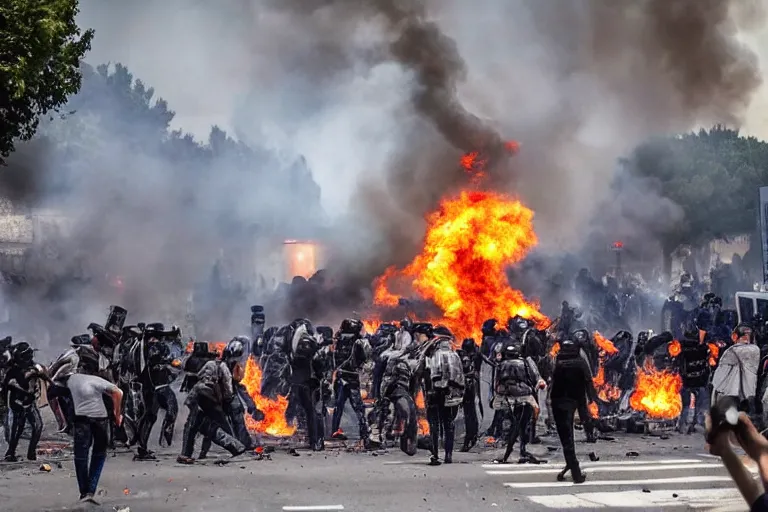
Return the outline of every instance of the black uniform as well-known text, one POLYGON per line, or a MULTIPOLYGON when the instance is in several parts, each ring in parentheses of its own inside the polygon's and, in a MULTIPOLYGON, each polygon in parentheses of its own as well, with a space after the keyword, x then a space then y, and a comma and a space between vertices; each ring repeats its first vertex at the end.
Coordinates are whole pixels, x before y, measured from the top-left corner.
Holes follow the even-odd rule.
POLYGON ((370 444, 369 431, 360 390, 360 370, 368 356, 366 348, 367 341, 363 340, 361 336, 363 325, 359 320, 347 319, 341 323, 337 336, 334 354, 334 366, 336 370, 336 379, 334 385, 334 393, 336 399, 332 427, 334 432, 332 437, 343 439, 344 435, 340 428, 341 421, 346 403, 348 399, 358 419, 360 437, 367 448, 370 444))
MULTIPOLYGON (((574 413, 578 410, 583 422, 585 418, 590 418, 587 405, 588 401, 595 402, 597 397, 590 370, 586 362, 580 355, 578 346, 570 341, 563 341, 558 354, 553 372, 551 397, 554 417, 559 438, 561 442, 566 463, 566 467, 557 479, 562 479, 569 469, 576 483, 583 482, 584 478, 575 454, 573 426, 574 422, 574 413)), ((590 422, 585 422, 585 428, 591 428, 590 422)))
POLYGON ((691 396, 695 396, 695 411, 693 420, 688 427, 687 432, 692 434, 697 424, 704 426, 704 415, 709 405, 709 398, 708 387, 710 375, 709 354, 709 346, 705 343, 700 343, 698 339, 693 339, 688 335, 681 342, 681 352, 678 358, 678 364, 683 386, 681 390, 682 411, 678 421, 678 431, 682 432, 685 428, 690 405, 691 396))
POLYGON ((482 401, 480 400, 480 380, 479 371, 482 360, 474 340, 470 338, 464 340, 458 354, 461 360, 465 381, 465 387, 462 405, 465 424, 465 437, 461 452, 467 452, 477 443, 479 431, 479 423, 477 413, 477 406, 479 405, 482 414, 482 401))
POLYGON ((526 446, 530 439, 530 428, 538 406, 534 397, 538 384, 541 379, 535 364, 531 358, 523 358, 520 345, 516 343, 509 343, 503 349, 495 355, 497 367, 495 372, 493 405, 497 412, 505 411, 511 413, 511 425, 508 433, 506 450, 503 458, 498 462, 506 463, 513 450, 515 442, 520 438, 520 452, 521 458, 530 458, 526 446))
POLYGON ((432 454, 430 464, 435 465, 439 464, 439 443, 441 430, 444 436, 445 463, 452 463, 452 455, 455 438, 455 421, 458 411, 463 399, 465 386, 464 375, 460 358, 452 348, 453 342, 453 335, 445 327, 436 327, 434 333, 434 337, 427 342, 432 346, 426 350, 427 363, 423 373, 423 386, 425 391, 427 411, 427 419, 429 423, 432 454))
POLYGON ((416 455, 417 447, 418 426, 416 406, 413 398, 416 385, 412 367, 408 357, 408 351, 402 351, 397 354, 393 353, 388 357, 381 385, 380 396, 387 404, 392 403, 395 409, 394 428, 394 433, 400 436, 400 444, 401 450, 410 456, 416 455))
POLYGON ((43 368, 33 361, 33 350, 27 343, 21 342, 12 349, 13 361, 3 383, 3 394, 6 395, 11 418, 10 423, 8 447, 5 457, 6 461, 17 461, 15 452, 27 422, 31 425, 32 433, 28 447, 27 458, 31 460, 36 460, 36 450, 42 431, 43 425, 42 420, 37 404, 41 384, 41 380, 47 380, 43 368))
MULTIPOLYGON (((209 361, 216 359, 216 354, 209 352, 208 344, 205 342, 194 342, 192 354, 184 361, 182 368, 185 374, 180 390, 183 393, 190 393, 198 382, 198 374, 205 364, 209 361)), ((190 431, 193 423, 188 420, 185 422, 183 434, 182 450, 191 441, 193 451, 194 447, 194 434, 190 431)), ((206 457, 211 444, 210 439, 204 436, 199 458, 202 459, 206 457)), ((198 408, 197 401, 192 401, 186 404, 189 409, 198 408)), ((183 455, 179 461, 189 462, 189 460, 183 460, 183 455)), ((194 414, 198 414, 196 410, 194 414)))
POLYGON ((315 336, 312 324, 305 320, 297 320, 291 325, 293 334, 290 346, 290 401, 295 403, 302 412, 306 420, 306 427, 310 445, 314 451, 323 450, 323 442, 318 436, 318 420, 315 400, 313 400, 313 389, 317 387, 313 363, 316 354, 319 349, 319 344, 315 336))
POLYGON ((232 376, 224 361, 214 360, 205 363, 197 375, 198 379, 188 396, 185 403, 190 411, 185 426, 182 452, 177 461, 181 463, 190 463, 196 435, 200 433, 235 456, 245 451, 245 446, 233 436, 224 408, 231 400, 234 393, 232 386, 232 376))

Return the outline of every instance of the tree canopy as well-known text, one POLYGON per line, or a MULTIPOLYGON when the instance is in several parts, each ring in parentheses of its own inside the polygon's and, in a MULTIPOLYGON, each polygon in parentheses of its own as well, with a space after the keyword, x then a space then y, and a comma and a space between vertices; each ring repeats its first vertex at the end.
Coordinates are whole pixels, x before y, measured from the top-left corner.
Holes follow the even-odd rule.
POLYGON ((15 148, 15 139, 29 140, 37 131, 39 116, 65 105, 69 95, 77 92, 81 84, 80 60, 90 48, 93 33, 92 29, 81 32, 75 21, 78 10, 78 0, 4 0, 0 4, 0 164, 15 148))
POLYGON ((768 185, 768 144, 753 137, 741 136, 738 131, 721 126, 682 135, 651 140, 641 145, 622 163, 631 176, 642 179, 653 192, 679 206, 683 214, 681 219, 671 219, 667 222, 657 224, 655 231, 667 251, 681 244, 699 245, 715 238, 723 238, 752 233, 755 228, 758 193, 759 187, 768 185))

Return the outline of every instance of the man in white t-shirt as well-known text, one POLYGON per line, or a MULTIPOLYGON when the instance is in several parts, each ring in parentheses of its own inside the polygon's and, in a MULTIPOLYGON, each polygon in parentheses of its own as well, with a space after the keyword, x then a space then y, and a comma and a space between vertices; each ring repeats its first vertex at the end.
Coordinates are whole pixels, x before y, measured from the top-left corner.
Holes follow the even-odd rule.
POLYGON ((105 461, 109 434, 109 417, 104 401, 105 395, 112 398, 114 417, 118 427, 122 423, 121 406, 123 395, 118 387, 106 380, 95 375, 99 370, 99 360, 96 351, 81 350, 80 355, 82 373, 71 375, 67 381, 67 386, 71 393, 75 412, 74 427, 74 461, 81 500, 97 504, 94 497, 105 461), (89 465, 89 449, 93 447, 89 465))

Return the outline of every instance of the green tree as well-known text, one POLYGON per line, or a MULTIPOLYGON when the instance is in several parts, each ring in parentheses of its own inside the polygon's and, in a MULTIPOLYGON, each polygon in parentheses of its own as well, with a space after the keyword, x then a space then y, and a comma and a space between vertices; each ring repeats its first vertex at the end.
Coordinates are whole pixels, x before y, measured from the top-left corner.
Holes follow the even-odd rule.
POLYGON ((77 0, 3 0, 0 4, 0 164, 14 149, 16 139, 29 140, 37 130, 39 116, 54 111, 66 103, 68 96, 78 91, 81 84, 80 60, 90 48, 93 30, 81 31, 74 20, 79 10, 77 0))
POLYGON ((659 226, 657 234, 667 250, 682 244, 700 245, 714 238, 723 238, 752 232, 755 225, 758 187, 768 185, 768 144, 753 137, 740 136, 737 130, 717 126, 710 130, 650 141, 637 148, 631 157, 623 162, 632 175, 646 179, 654 191, 680 207, 684 215, 681 220, 659 226))

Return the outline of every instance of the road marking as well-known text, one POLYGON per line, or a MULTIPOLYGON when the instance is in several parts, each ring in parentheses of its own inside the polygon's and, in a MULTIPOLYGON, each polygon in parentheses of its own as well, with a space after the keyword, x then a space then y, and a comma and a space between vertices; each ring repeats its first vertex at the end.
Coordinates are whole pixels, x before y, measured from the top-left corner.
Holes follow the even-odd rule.
POLYGON ((687 483, 720 482, 729 482, 733 480, 728 476, 690 476, 686 477, 677 477, 657 479, 633 480, 600 480, 594 481, 589 479, 580 484, 575 484, 571 481, 561 482, 524 482, 504 483, 503 486, 511 488, 543 488, 566 487, 579 486, 577 487, 596 486, 649 485, 687 483))
POLYGON ((310 505, 308 506, 283 506, 281 510, 288 512, 297 512, 320 511, 331 511, 344 510, 344 505, 310 505))
MULTIPOLYGON (((699 463, 704 462, 700 459, 658 459, 654 460, 633 460, 584 462, 579 465, 585 468, 603 466, 628 466, 654 464, 682 464, 699 463)), ((562 468, 564 463, 560 464, 538 464, 534 465, 530 464, 483 464, 481 468, 488 469, 498 469, 506 467, 526 467, 546 469, 553 468, 562 468)))
POLYGON ((527 496, 531 501, 545 507, 557 509, 569 509, 580 508, 593 509, 606 507, 617 508, 654 508, 668 506, 687 506, 693 508, 711 507, 718 504, 723 505, 733 502, 744 504, 738 489, 733 488, 721 489, 693 489, 654 491, 650 493, 635 490, 629 491, 583 493, 559 495, 545 495, 527 496))
POLYGON ((406 463, 406 461, 386 461, 388 462, 383 462, 384 465, 398 465, 406 463))
MULTIPOLYGON (((662 471, 688 469, 723 469, 722 464, 702 463, 695 463, 693 464, 676 464, 654 465, 628 466, 603 466, 590 468, 584 473, 613 472, 630 472, 653 471, 662 471)), ((539 469, 532 465, 531 469, 507 471, 485 471, 490 475, 515 475, 538 474, 554 474, 558 473, 562 470, 557 468, 547 469, 539 469)))

